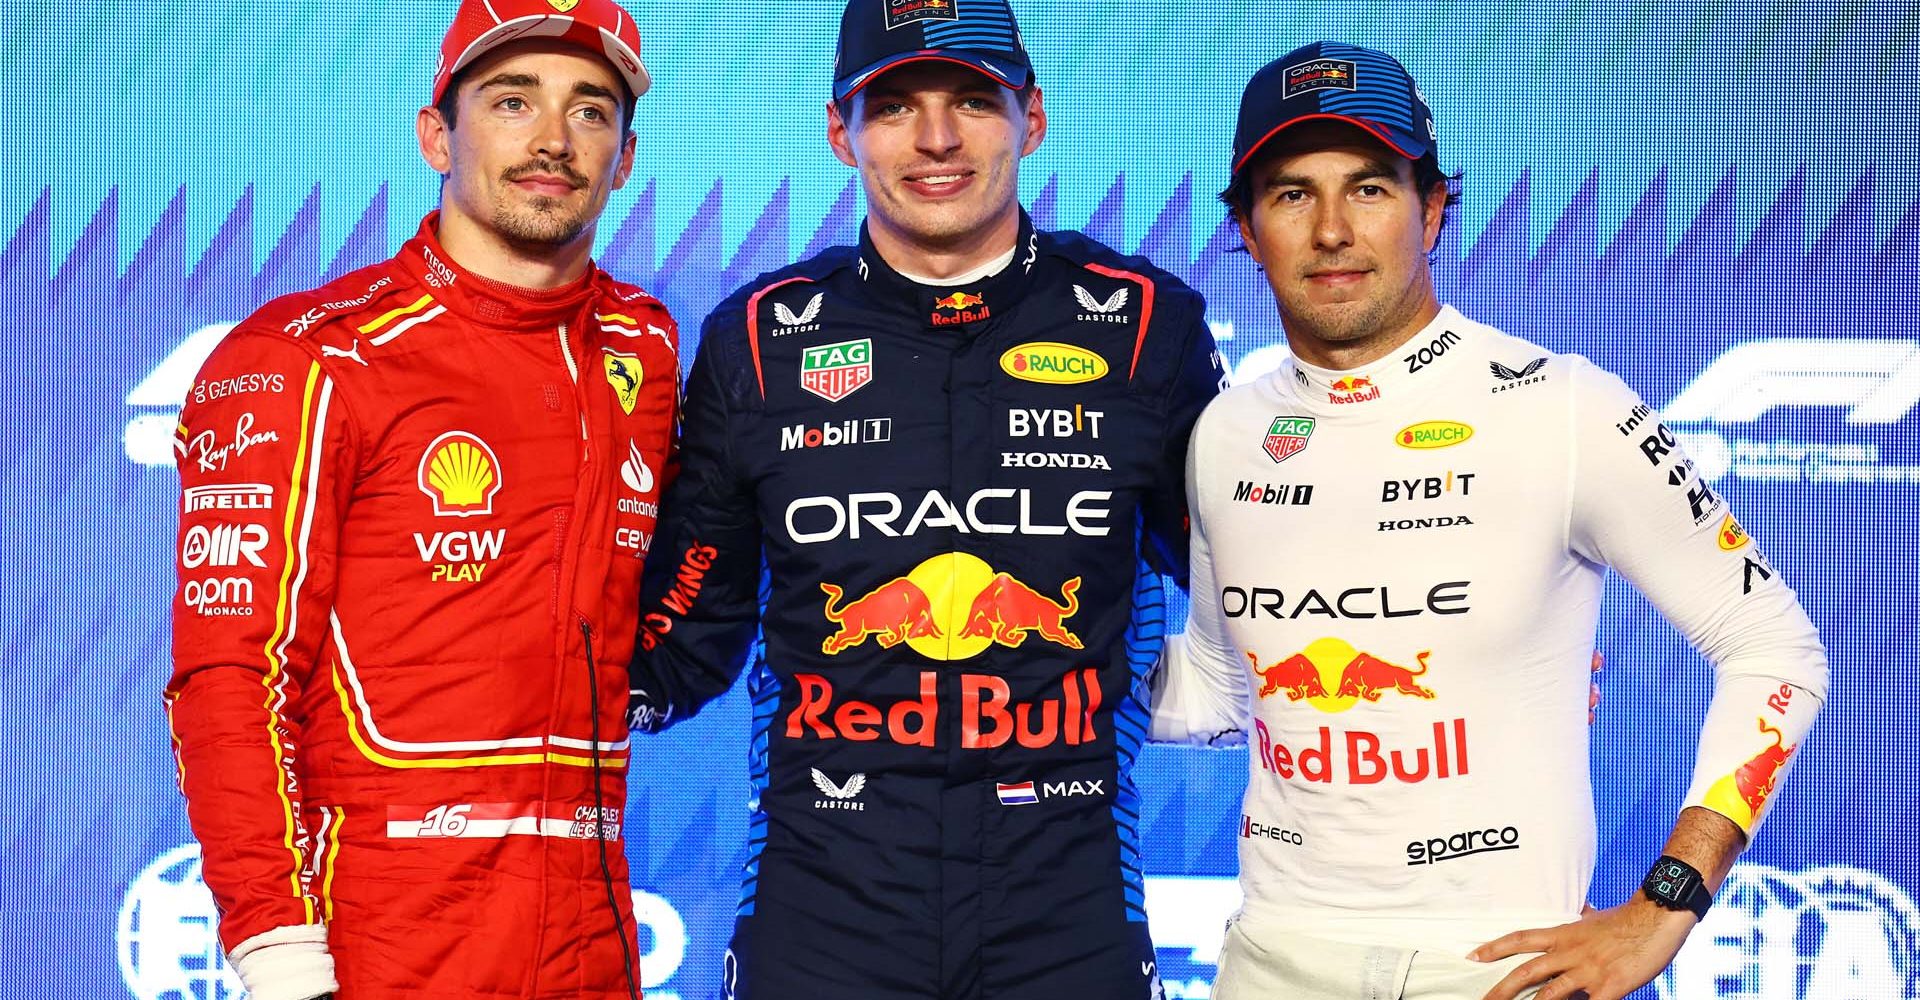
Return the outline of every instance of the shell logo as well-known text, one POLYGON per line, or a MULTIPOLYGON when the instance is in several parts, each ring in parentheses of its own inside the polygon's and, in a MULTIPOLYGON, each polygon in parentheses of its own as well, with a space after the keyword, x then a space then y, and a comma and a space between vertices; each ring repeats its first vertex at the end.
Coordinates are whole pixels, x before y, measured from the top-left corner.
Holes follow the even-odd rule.
POLYGON ((1395 435, 1395 441, 1400 447, 1421 450, 1444 448, 1462 443, 1471 438, 1474 432, 1471 426, 1457 421, 1443 420, 1428 420, 1404 427, 1395 435))
POLYGON ((1109 367, 1105 359, 1091 351, 1072 345, 1054 342, 1031 342, 1011 348, 1002 355, 1000 363, 1004 372, 1021 380, 1053 384, 1077 384, 1096 380, 1107 374, 1109 367))
POLYGON ((454 516, 461 517, 492 514, 492 500, 502 487, 498 460, 492 449, 479 437, 465 431, 450 431, 440 435, 425 449, 419 466, 417 482, 420 490, 432 500, 435 516, 454 516))

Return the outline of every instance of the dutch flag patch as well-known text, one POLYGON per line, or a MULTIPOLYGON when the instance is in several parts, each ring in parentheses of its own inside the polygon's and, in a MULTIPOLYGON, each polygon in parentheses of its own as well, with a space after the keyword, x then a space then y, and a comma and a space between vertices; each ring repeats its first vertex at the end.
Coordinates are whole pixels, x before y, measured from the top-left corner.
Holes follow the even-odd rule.
POLYGON ((1007 806, 1036 804, 1038 800, 1033 781, 1016 783, 996 783, 996 790, 1000 803, 1007 806))

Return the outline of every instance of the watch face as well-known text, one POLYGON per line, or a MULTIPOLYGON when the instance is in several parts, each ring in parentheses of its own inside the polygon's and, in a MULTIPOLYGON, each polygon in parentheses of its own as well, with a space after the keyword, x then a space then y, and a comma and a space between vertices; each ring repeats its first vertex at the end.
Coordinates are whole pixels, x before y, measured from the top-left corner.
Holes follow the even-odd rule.
POLYGON ((1672 863, 1663 863, 1656 866, 1646 881, 1646 888, 1659 897, 1675 902, 1682 902, 1694 882, 1694 874, 1684 866, 1672 863))

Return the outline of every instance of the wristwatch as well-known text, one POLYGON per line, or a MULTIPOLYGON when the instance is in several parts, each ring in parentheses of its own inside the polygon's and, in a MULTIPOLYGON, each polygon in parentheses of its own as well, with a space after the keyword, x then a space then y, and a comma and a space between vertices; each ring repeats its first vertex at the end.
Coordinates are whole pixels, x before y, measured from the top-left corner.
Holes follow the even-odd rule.
POLYGON ((1702 874, 1691 865, 1674 857, 1663 855, 1655 863, 1643 882, 1642 891, 1653 903, 1665 909, 1677 911, 1690 911, 1698 918, 1704 918, 1713 901, 1702 874))

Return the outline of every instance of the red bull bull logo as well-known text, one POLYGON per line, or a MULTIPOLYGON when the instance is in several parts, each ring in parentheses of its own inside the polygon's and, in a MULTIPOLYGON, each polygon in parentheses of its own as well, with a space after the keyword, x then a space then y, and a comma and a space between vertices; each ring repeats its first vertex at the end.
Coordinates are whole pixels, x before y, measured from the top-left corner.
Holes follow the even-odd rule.
POLYGON ((822 641, 822 652, 831 656, 865 641, 868 636, 878 636, 877 642, 883 648, 889 648, 910 638, 942 638, 943 634, 933 619, 930 601, 925 591, 907 577, 899 577, 836 610, 835 605, 844 595, 841 587, 821 582, 820 587, 828 597, 824 612, 827 619, 839 626, 839 631, 822 641))
MULTIPOLYGON (((1433 721, 1429 739, 1410 741, 1405 730, 1396 734, 1319 726, 1306 741, 1290 745, 1273 735, 1265 721, 1256 720, 1257 754, 1261 768, 1284 779, 1326 783, 1373 784, 1390 780, 1413 783, 1468 774, 1466 719, 1433 721)), ((1257 652, 1245 651, 1261 700, 1284 695, 1287 704, 1304 703, 1322 713, 1338 714, 1362 704, 1380 704, 1389 694, 1424 702, 1436 699, 1435 691, 1420 682, 1428 670, 1429 649, 1415 653, 1413 668, 1358 649, 1338 638, 1321 638, 1297 652, 1264 666, 1257 652)))
POLYGON ((935 300, 930 322, 935 325, 954 325, 974 322, 991 317, 991 312, 981 295, 957 291, 935 300))
POLYGON ((1410 668, 1360 650, 1337 638, 1323 638, 1310 643, 1306 649, 1264 667, 1255 651, 1246 651, 1255 678, 1261 682, 1256 692, 1261 699, 1284 693, 1289 703, 1304 701, 1321 712, 1342 713, 1360 702, 1377 703, 1388 693, 1432 701, 1436 693, 1418 681, 1427 672, 1430 649, 1417 652, 1414 658, 1417 668, 1410 668))
POLYGON ((1014 648, 1021 646, 1029 633, 1039 633, 1042 638, 1076 650, 1085 648, 1082 641, 1062 625, 1063 619, 1071 617, 1078 611, 1077 591, 1081 583, 1081 577, 1074 577, 1061 585, 1062 602, 1058 603, 1002 571, 975 599, 968 613, 967 625, 960 635, 964 638, 991 637, 994 642, 1014 648))
POLYGON ((1738 767, 1734 772, 1719 779, 1710 786, 1704 798, 1705 806, 1731 818, 1745 830, 1750 831, 1776 787, 1779 777, 1798 745, 1783 745, 1783 734, 1763 718, 1756 718, 1759 732, 1772 743, 1738 767))
POLYGON ((1085 648, 1082 639, 1065 624, 1079 612, 1080 576, 1061 583, 1058 600, 968 553, 948 553, 926 560, 909 572, 849 601, 842 587, 828 583, 819 584, 827 599, 822 612, 837 630, 822 640, 822 653, 836 656, 873 638, 879 647, 887 650, 902 643, 932 660, 955 660, 975 657, 995 644, 1018 649, 1032 636, 1074 650, 1085 648))
POLYGON ((1380 398, 1381 390, 1371 382, 1370 378, 1363 376, 1343 377, 1329 384, 1331 390, 1327 395, 1328 401, 1337 404, 1347 404, 1365 402, 1380 398))

